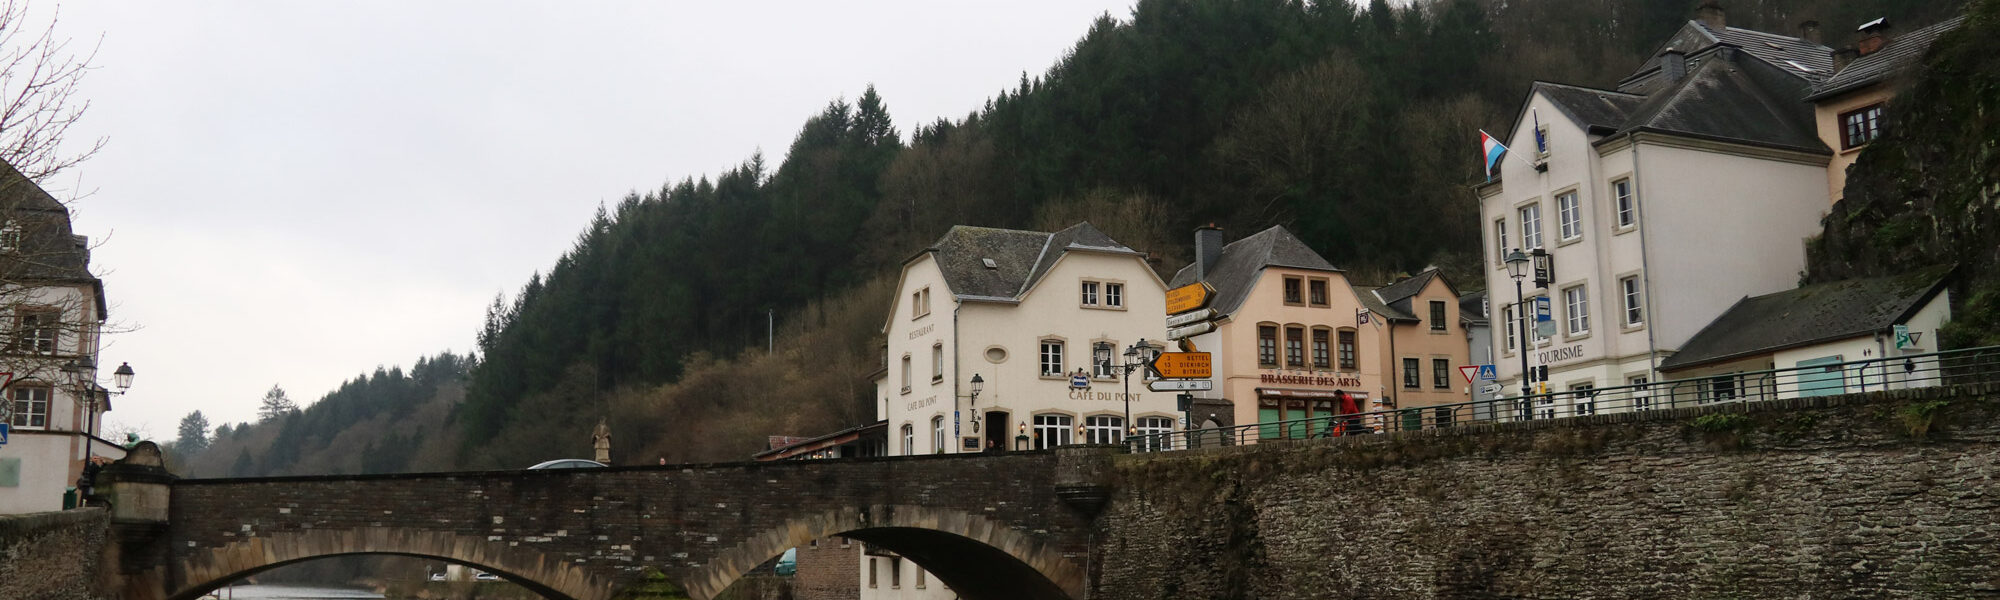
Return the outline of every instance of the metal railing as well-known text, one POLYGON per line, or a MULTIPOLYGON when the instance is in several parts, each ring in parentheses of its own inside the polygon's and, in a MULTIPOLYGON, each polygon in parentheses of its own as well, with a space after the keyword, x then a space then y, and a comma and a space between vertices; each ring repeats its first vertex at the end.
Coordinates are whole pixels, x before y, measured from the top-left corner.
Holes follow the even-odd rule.
POLYGON ((1269 440, 1293 440, 1446 428, 1468 424, 1528 421, 1728 403, 1979 383, 2000 382, 2000 346, 1995 346, 1767 370, 1703 374, 1675 380, 1610 387, 1583 387, 1546 393, 1469 402, 1343 414, 1316 414, 1306 418, 1133 436, 1124 441, 1133 452, 1172 451, 1258 443, 1269 440))

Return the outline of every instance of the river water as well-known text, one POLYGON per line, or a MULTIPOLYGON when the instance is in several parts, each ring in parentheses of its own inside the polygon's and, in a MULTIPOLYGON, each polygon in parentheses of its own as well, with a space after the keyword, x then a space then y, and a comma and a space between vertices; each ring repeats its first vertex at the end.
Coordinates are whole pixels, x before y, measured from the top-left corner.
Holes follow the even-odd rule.
POLYGON ((346 600, 383 599, 383 595, 366 589, 308 586, 250 584, 215 591, 211 598, 247 600, 346 600))

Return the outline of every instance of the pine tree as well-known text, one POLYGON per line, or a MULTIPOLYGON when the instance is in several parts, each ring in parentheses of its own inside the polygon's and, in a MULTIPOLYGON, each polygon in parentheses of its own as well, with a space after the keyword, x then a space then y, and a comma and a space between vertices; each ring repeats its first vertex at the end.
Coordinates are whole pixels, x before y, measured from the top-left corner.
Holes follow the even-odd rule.
POLYGON ((297 405, 293 402, 279 385, 274 384, 262 399, 258 413, 260 421, 266 421, 283 416, 298 409, 297 405))
POLYGON ((250 476, 254 467, 252 460, 247 450, 242 450, 232 466, 230 470, 230 475, 237 477, 250 476))
POLYGON ((175 447, 184 455, 192 455, 200 453, 207 448, 210 442, 208 435, 209 421, 197 410, 190 413, 181 420, 175 447))

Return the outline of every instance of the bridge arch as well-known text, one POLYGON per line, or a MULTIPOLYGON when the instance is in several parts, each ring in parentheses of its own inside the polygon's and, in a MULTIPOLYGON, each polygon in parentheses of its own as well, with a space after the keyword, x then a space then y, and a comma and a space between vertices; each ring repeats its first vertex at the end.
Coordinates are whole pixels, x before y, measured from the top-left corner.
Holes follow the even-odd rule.
POLYGON ((222 547, 204 550, 178 561, 178 588, 166 590, 168 600, 192 600, 227 583, 280 566, 319 558, 365 554, 398 555, 440 560, 467 565, 502 576, 548 598, 570 600, 608 600, 614 584, 566 562, 530 548, 455 533, 388 527, 366 527, 351 529, 318 529, 280 532, 256 537, 243 538, 222 547))
POLYGON ((1028 599, 1075 600, 1086 598, 1086 574, 1083 567, 1054 547, 1003 523, 960 510, 907 505, 878 505, 867 507, 848 507, 789 519, 782 525, 746 539, 714 556, 705 566, 685 581, 688 592, 696 599, 712 599, 748 571, 788 549, 806 545, 809 541, 838 535, 891 550, 912 560, 968 600, 1028 599))

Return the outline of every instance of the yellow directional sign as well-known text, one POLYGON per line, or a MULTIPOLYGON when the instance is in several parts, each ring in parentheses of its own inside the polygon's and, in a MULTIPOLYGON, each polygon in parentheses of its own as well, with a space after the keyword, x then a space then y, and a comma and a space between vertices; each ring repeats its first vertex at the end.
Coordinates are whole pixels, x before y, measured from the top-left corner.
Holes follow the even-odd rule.
POLYGON ((1214 295, 1214 289, 1204 282, 1199 282, 1168 290, 1166 297, 1166 314, 1173 315, 1199 310, 1206 307, 1214 295))
POLYGON ((1206 352, 1163 352, 1152 362, 1151 367, 1160 377, 1168 379, 1203 379, 1212 377, 1212 365, 1211 354, 1206 352))

